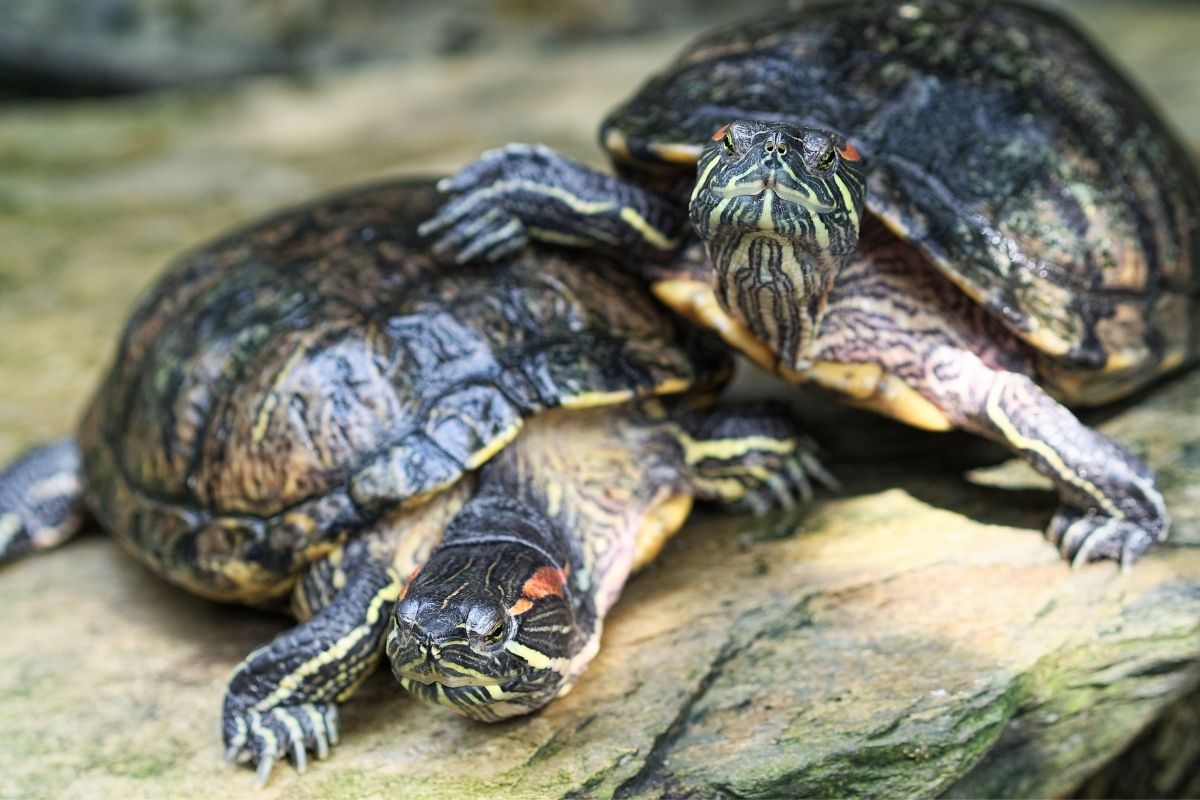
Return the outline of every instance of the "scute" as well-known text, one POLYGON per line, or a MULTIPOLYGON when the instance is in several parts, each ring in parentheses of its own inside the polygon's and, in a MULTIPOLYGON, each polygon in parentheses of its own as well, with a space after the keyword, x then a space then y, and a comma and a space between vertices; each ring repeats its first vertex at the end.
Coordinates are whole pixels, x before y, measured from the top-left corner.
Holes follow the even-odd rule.
MULTIPOLYGON (((602 259, 539 249, 485 269, 447 268, 432 260, 414 230, 441 202, 431 183, 398 182, 363 189, 282 214, 181 258, 141 302, 122 339, 115 363, 94 402, 81 432, 93 504, 108 529, 121 532, 137 551, 139 538, 178 539, 199 527, 236 530, 262 543, 263 562, 294 563, 290 543, 309 539, 300 528, 354 531, 395 507, 417 504, 479 465, 510 441, 528 415, 582 398, 609 397, 611 402, 718 383, 728 377, 729 361, 699 333, 690 339, 652 299, 643 285, 602 259)), ((180 551, 171 560, 182 565, 209 556, 180 551)), ((238 577, 230 576, 224 595, 236 593, 238 577)))
POLYGON ((1195 296, 1200 289, 1200 177, 1189 154, 1135 90, 1079 33, 1045 12, 1013 3, 958 0, 808 2, 793 16, 746 23, 704 37, 604 121, 600 139, 620 145, 612 156, 627 167, 672 161, 735 117, 778 119, 831 128, 856 141, 869 169, 868 204, 894 231, 919 247, 947 276, 1053 361, 1052 369, 1109 372, 1108 382, 1135 382, 1194 352, 1197 329, 1195 296))

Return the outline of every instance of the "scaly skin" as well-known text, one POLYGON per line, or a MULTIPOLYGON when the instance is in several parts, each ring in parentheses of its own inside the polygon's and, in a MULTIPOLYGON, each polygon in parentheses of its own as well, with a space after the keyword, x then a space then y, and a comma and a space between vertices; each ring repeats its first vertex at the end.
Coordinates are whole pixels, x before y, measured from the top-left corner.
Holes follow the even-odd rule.
POLYGON ((249 656, 234 672, 224 703, 223 730, 228 759, 256 765, 261 784, 279 759, 288 758, 303 771, 309 750, 323 758, 338 738, 337 708, 376 667, 384 650, 401 685, 423 699, 488 722, 530 712, 572 687, 598 650, 602 623, 632 570, 648 561, 685 520, 693 498, 764 512, 798 505, 811 498, 813 481, 829 481, 787 413, 769 406, 701 411, 650 401, 645 404, 542 414, 474 479, 356 539, 309 568, 295 595, 304 620, 249 656), (407 582, 398 576, 411 567, 407 582))
POLYGON ((48 444, 33 448, 19 456, 0 473, 0 564, 33 552, 55 547, 75 535, 82 526, 84 511, 81 488, 80 459, 77 442, 71 436, 48 444))
POLYGON ((559 250, 525 251, 484 274, 444 269, 419 241, 415 223, 433 211, 437 196, 429 182, 374 186, 279 215, 182 257, 147 295, 127 326, 114 367, 93 402, 78 436, 31 453, 0 474, 0 520, 13 530, 8 555, 30 544, 48 546, 73 529, 84 503, 104 528, 151 569, 197 594, 277 608, 289 595, 299 623, 249 655, 233 672, 223 707, 222 729, 229 759, 255 765, 261 783, 282 758, 304 770, 310 751, 322 758, 339 737, 337 707, 378 664, 386 642, 393 669, 416 693, 487 720, 536 709, 572 683, 597 651, 601 621, 630 573, 681 525, 695 497, 762 511, 803 503, 824 474, 784 413, 767 408, 701 410, 729 375, 729 357, 658 307, 644 287, 597 257, 565 258, 559 250))
POLYGON ((653 283, 658 296, 786 380, 815 382, 846 393, 853 402, 933 430, 956 426, 1001 441, 1056 483, 1063 504, 1047 533, 1076 564, 1107 557, 1127 564, 1168 533, 1169 520, 1151 471, 1124 448, 1082 425, 1059 401, 1090 405, 1119 398, 1195 358, 1200 336, 1200 178, 1189 154, 1137 93, 1075 29, 1048 13, 1005 2, 859 0, 809 3, 799 15, 746 22, 702 38, 605 121, 600 133, 620 176, 604 176, 540 148, 517 145, 489 153, 442 186, 457 195, 420 230, 439 238, 434 247, 467 258, 517 246, 530 237, 627 254, 627 267, 653 283), (881 222, 894 233, 883 246, 876 238, 855 251, 861 223, 869 232, 881 222), (891 265, 915 263, 914 280, 902 281, 891 265), (674 271, 662 255, 675 243, 682 259, 674 271), (709 262, 698 266, 691 245, 702 240, 709 262), (692 221, 691 237, 680 225, 685 207, 692 221))
POLYGON ((847 364, 877 364, 919 392, 954 425, 1005 444, 1058 486, 1063 503, 1046 532, 1065 558, 1077 565, 1105 557, 1127 566, 1167 534, 1169 520, 1161 494, 1147 465, 1119 444, 1083 424, 1040 385, 1054 386, 1054 365, 939 274, 936 269, 879 224, 873 223, 865 230, 860 255, 843 266, 814 349, 818 360, 847 364))

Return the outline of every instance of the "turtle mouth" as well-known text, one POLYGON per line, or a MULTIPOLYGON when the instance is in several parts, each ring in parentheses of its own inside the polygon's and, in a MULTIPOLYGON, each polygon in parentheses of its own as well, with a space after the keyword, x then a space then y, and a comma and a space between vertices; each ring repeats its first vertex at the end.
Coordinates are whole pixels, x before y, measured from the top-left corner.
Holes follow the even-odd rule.
POLYGON ((480 687, 501 686, 519 677, 516 675, 484 680, 479 678, 468 676, 455 676, 442 673, 426 675, 415 675, 410 673, 401 676, 401 680, 428 686, 439 685, 446 688, 480 687))
POLYGON ((454 688, 500 686, 520 677, 520 673, 492 676, 472 671, 460 672, 453 666, 448 665, 442 666, 432 663, 425 663, 418 669, 409 668, 397 670, 400 680, 427 686, 439 685, 446 688, 454 688))
POLYGON ((833 212, 837 207, 833 204, 824 202, 802 191, 779 182, 773 174, 767 176, 711 188, 714 194, 723 199, 745 196, 762 196, 769 201, 772 195, 784 201, 801 207, 812 213, 825 214, 833 212))
POLYGON ((499 687, 510 682, 520 676, 512 676, 501 678, 485 680, 466 676, 451 676, 443 674, 421 676, 410 674, 405 674, 400 677, 401 684, 419 684, 425 686, 440 686, 446 688, 463 688, 476 687, 480 688, 493 687, 499 687))

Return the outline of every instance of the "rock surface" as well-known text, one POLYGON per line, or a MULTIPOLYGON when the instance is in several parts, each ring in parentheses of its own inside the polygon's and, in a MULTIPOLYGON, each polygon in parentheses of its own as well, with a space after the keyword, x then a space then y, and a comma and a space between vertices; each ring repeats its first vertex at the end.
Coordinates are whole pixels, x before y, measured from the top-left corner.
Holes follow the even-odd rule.
MULTIPOLYGON (((207 603, 164 585, 96 534, 2 570, 0 585, 0 797, 530 797, 1028 796, 1069 794, 1200 682, 1200 374, 1192 372, 1129 404, 1101 425, 1158 467, 1176 520, 1172 538, 1125 576, 1109 564, 1069 570, 1040 536, 1055 501, 1034 475, 971 437, 922 433, 811 401, 813 426, 847 488, 794 519, 709 518, 694 521, 626 591, 606 629, 603 652, 575 691, 535 716, 490 727, 471 723, 409 700, 386 675, 376 675, 344 709, 344 741, 302 778, 284 764, 263 793, 253 793, 251 773, 221 763, 217 717, 226 674, 248 650, 288 624, 279 617, 207 603)), ((488 144, 536 138, 597 162, 591 131, 602 110, 677 49, 678 37, 526 62, 513 56, 461 61, 452 69, 421 65, 320 79, 307 86, 260 80, 231 93, 13 109, 0 115, 0 458, 69 428, 103 368, 133 298, 175 251, 262 211, 388 171, 445 172, 488 144)), ((1200 136, 1200 84, 1180 85, 1170 54, 1132 27, 1101 30, 1160 98, 1169 98, 1192 142, 1200 136)), ((1200 32, 1200 17, 1180 5, 1171 30, 1200 32)))

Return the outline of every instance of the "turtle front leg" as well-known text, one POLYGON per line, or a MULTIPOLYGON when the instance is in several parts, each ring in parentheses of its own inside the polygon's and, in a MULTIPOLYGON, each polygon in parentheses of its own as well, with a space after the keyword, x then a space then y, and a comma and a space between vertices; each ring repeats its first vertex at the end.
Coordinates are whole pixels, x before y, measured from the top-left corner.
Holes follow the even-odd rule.
POLYGON ((418 229, 422 235, 438 235, 433 250, 463 263, 478 258, 494 262, 524 246, 531 238, 554 244, 591 249, 627 258, 661 260, 671 257, 682 244, 681 234, 687 223, 687 209, 640 186, 570 161, 543 145, 510 144, 482 155, 456 175, 439 181, 438 188, 456 195, 418 229))
POLYGON ((972 353, 948 347, 936 350, 926 372, 933 398, 956 424, 1006 444, 1039 472, 1054 481, 1063 503, 1047 529, 1047 536, 1074 565, 1102 559, 1118 560, 1126 567, 1167 535, 1169 522, 1163 497, 1150 468, 1121 445, 1083 424, 1026 375, 990 368, 972 353))
POLYGON ((28 450, 0 472, 0 564, 31 552, 53 548, 76 534, 82 526, 84 512, 79 449, 74 437, 68 437, 28 450))
POLYGON ((290 756, 299 773, 305 772, 308 750, 323 759, 338 739, 338 704, 352 694, 380 662, 384 636, 402 584, 396 572, 383 566, 369 562, 355 569, 335 598, 311 619, 283 633, 250 654, 233 672, 223 703, 222 729, 227 761, 256 764, 259 786, 266 782, 277 760, 290 756))
POLYGON ((680 468, 698 498, 718 504, 728 509, 762 514, 777 510, 790 510, 809 503, 814 496, 814 483, 835 490, 839 484, 817 459, 812 441, 801 433, 792 414, 784 406, 771 403, 756 403, 739 406, 724 405, 705 411, 680 413, 674 417, 673 436, 679 448, 680 468))

